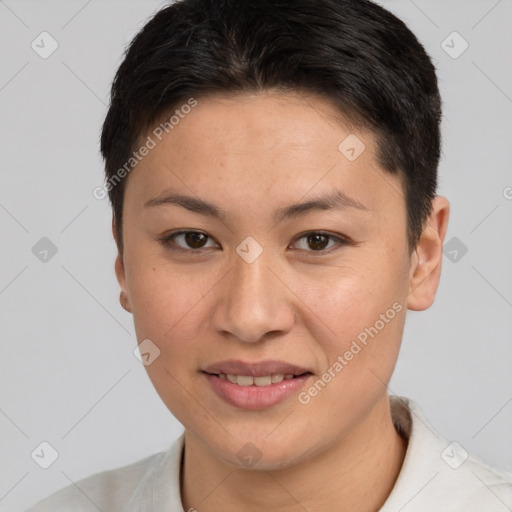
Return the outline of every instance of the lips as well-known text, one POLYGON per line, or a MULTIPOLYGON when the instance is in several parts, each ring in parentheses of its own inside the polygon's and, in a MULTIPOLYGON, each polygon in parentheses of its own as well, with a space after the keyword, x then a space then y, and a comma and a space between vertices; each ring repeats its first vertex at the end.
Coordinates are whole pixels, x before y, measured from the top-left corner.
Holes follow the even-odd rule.
POLYGON ((249 410, 260 410, 275 406, 300 390, 313 374, 305 368, 280 361, 267 360, 254 363, 248 363, 236 360, 229 360, 210 365, 202 372, 215 394, 225 402, 237 408, 249 410))

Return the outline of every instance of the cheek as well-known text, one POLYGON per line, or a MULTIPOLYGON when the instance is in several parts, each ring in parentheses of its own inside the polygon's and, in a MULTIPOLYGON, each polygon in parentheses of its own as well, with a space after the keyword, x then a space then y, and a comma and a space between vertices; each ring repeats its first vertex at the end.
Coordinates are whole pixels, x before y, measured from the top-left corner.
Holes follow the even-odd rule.
POLYGON ((205 311, 201 307, 204 303, 203 298, 208 288, 206 282, 195 282, 189 273, 185 274, 173 267, 172 271, 161 264, 134 265, 128 286, 132 305, 134 325, 138 343, 148 338, 157 347, 158 357, 145 368, 155 389, 164 403, 182 421, 189 417, 201 418, 205 410, 190 403, 190 382, 195 376, 196 365, 194 356, 201 352, 201 343, 206 338, 199 331, 205 324, 204 319, 205 311))
POLYGON ((224 272, 213 269, 207 272, 205 267, 171 264, 149 254, 133 258, 128 286, 132 306, 134 326, 138 342, 148 338, 158 347, 159 356, 154 363, 146 367, 149 376, 164 402, 170 407, 181 409, 182 386, 197 379, 197 369, 200 359, 211 340, 215 339, 211 321, 212 307, 221 295, 220 289, 224 272))
MULTIPOLYGON (((328 291, 311 298, 316 304, 317 318, 309 328, 325 356, 321 373, 299 398, 302 404, 308 402, 312 411, 329 410, 333 425, 343 424, 348 428, 347 410, 352 419, 361 417, 370 405, 378 400, 392 375, 399 352, 406 312, 403 281, 404 269, 383 264, 381 259, 380 271, 352 271, 336 280, 331 279, 328 291), (323 335, 318 337, 321 328, 323 335)), ((326 420, 315 426, 326 431, 332 427, 326 420)))
MULTIPOLYGON (((297 289, 297 295, 301 298, 304 305, 301 310, 311 321, 309 329, 331 361, 350 348, 352 342, 358 339, 363 343, 369 339, 382 339, 399 341, 404 318, 400 313, 405 310, 405 295, 407 291, 407 266, 383 252, 380 256, 378 251, 369 250, 366 254, 358 255, 357 261, 346 259, 343 264, 330 270, 320 269, 317 274, 311 273, 307 276, 298 276, 295 282, 300 284, 297 289), (307 314, 307 308, 313 312, 307 314), (316 336, 321 332, 321 337, 316 336)), ((372 351, 381 349, 374 347, 372 351)))
POLYGON ((150 333, 162 343, 174 337, 179 333, 179 338, 185 341, 193 339, 195 333, 191 329, 191 325, 198 327, 197 315, 201 308, 201 302, 206 292, 207 285, 204 281, 196 282, 190 273, 184 273, 175 268, 167 269, 161 265, 149 265, 145 267, 140 267, 134 272, 129 282, 129 291, 132 305, 135 328, 145 337, 150 333))

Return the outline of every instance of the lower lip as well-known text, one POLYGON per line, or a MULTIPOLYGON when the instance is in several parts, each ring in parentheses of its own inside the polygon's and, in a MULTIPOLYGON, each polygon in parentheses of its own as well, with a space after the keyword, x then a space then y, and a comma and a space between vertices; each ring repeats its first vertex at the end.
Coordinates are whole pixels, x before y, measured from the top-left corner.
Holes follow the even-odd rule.
POLYGON ((277 404, 283 401, 292 394, 297 393, 304 384, 312 375, 307 374, 290 379, 286 379, 279 383, 272 384, 265 386, 242 386, 223 379, 215 375, 204 373, 214 392, 221 398, 229 404, 236 407, 251 410, 259 410, 267 408, 277 404))

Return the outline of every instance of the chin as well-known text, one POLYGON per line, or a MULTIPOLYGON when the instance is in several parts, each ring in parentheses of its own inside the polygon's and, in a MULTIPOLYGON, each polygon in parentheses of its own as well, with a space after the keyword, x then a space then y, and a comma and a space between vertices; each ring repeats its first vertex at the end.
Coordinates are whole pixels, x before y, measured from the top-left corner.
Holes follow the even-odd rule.
POLYGON ((269 471, 273 471, 291 468, 307 459, 314 450, 314 447, 308 449, 298 440, 293 444, 284 444, 284 440, 277 439, 274 443, 269 440, 265 441, 263 436, 261 442, 256 441, 237 440, 227 446, 223 446, 215 447, 215 451, 218 457, 228 464, 239 470, 269 471), (240 450, 233 450, 233 445, 240 446, 240 450))

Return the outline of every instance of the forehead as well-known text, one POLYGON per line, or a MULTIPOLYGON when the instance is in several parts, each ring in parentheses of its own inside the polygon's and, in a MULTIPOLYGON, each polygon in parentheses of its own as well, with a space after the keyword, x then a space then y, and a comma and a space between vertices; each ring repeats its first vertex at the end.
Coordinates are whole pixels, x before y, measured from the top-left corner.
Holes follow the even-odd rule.
POLYGON ((192 131, 195 141, 206 149, 213 149, 215 153, 242 151, 252 153, 282 149, 299 150, 318 149, 322 144, 324 150, 329 149, 338 156, 338 140, 341 133, 358 133, 373 150, 374 138, 371 132, 356 129, 331 101, 321 97, 293 92, 262 91, 258 93, 240 93, 229 95, 208 97, 197 100, 197 106, 187 115, 183 117, 173 131, 177 145, 184 137, 188 139, 192 131), (208 126, 205 130, 205 122, 208 126))
MULTIPOLYGON (((175 117, 175 124, 158 140, 150 130, 147 135, 154 140, 155 146, 136 167, 129 179, 138 186, 128 187, 127 195, 139 197, 139 204, 162 194, 166 189, 206 198, 221 197, 224 202, 238 203, 240 213, 251 205, 256 208, 271 202, 291 203, 308 195, 315 195, 336 188, 363 204, 371 203, 371 209, 389 201, 391 192, 389 184, 395 176, 384 176, 376 161, 376 140, 371 132, 353 127, 330 101, 315 96, 293 93, 267 92, 198 98, 196 106, 175 117)), ((396 183, 392 199, 396 201, 396 189, 401 187, 396 183)))

